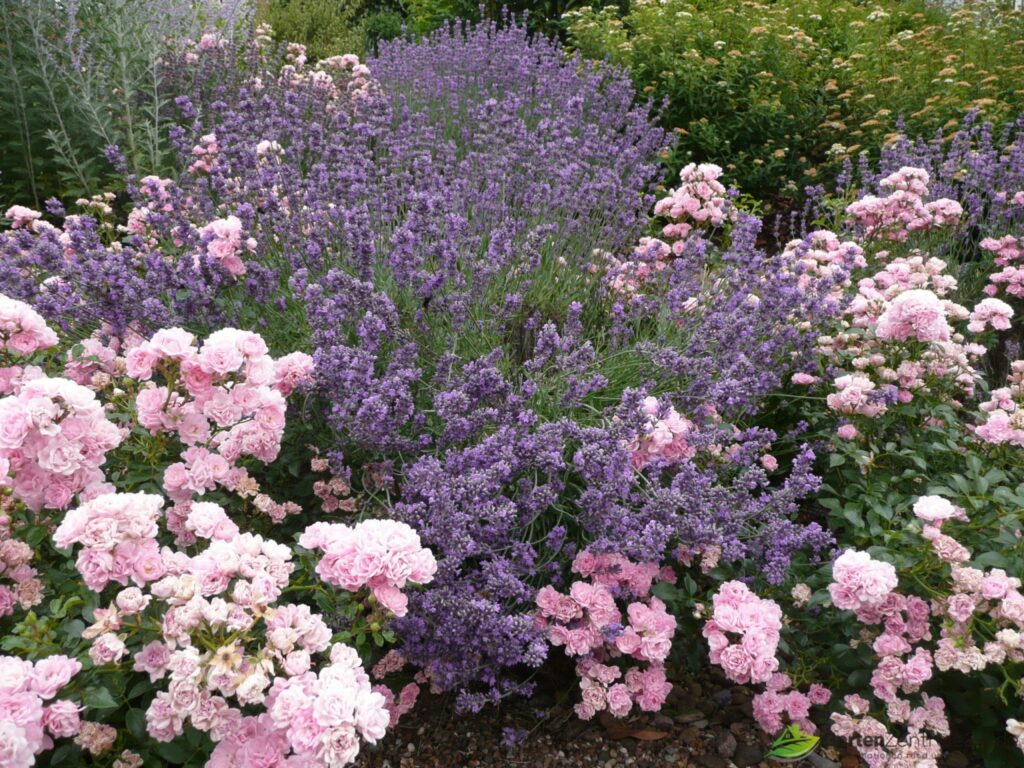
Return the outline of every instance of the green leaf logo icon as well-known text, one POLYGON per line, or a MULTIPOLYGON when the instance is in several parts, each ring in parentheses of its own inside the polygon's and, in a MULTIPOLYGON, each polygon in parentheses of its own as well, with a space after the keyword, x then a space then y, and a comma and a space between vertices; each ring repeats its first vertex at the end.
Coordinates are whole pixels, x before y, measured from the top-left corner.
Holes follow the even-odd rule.
POLYGON ((783 762, 794 762, 802 759, 814 751, 820 741, 819 737, 805 733, 795 724, 789 724, 773 743, 771 749, 765 756, 783 762))

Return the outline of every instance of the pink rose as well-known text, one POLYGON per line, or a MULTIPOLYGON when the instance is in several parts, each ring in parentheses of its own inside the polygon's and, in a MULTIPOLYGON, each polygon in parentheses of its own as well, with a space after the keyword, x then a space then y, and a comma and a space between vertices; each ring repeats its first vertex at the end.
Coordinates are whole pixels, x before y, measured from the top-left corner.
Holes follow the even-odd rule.
POLYGON ((125 358, 126 374, 132 378, 143 380, 151 378, 153 371, 153 366, 157 360, 156 354, 146 344, 133 348, 127 352, 125 358))
POLYGON ((14 398, 0 402, 0 449, 15 449, 21 446, 31 427, 31 422, 28 414, 23 408, 14 398))
POLYGON ((152 641, 135 655, 133 669, 138 672, 144 672, 150 675, 151 682, 155 682, 165 674, 170 657, 170 651, 166 645, 158 641, 152 641))
POLYGON ((616 717, 623 717, 627 715, 632 707, 633 701, 628 689, 624 684, 618 683, 609 688, 607 694, 607 702, 609 711, 616 717))
POLYGON ((903 676, 905 684, 909 686, 918 687, 931 678, 933 673, 931 654, 926 650, 919 648, 913 657, 908 659, 903 668, 903 676))
POLYGON ((93 591, 101 592, 110 580, 114 567, 114 560, 110 552, 94 549, 84 549, 79 553, 76 563, 76 567, 88 588, 93 591))
POLYGON ((117 635, 108 632, 101 635, 95 640, 89 652, 90 657, 94 663, 98 666, 117 662, 126 652, 126 648, 123 642, 117 635))
POLYGON ((394 586, 388 585, 373 588, 372 592, 379 602, 396 616, 401 617, 405 616, 407 612, 408 600, 407 596, 394 586))
POLYGON ((739 645, 729 645, 720 653, 719 663, 728 678, 737 683, 747 683, 750 679, 751 659, 747 652, 739 645))
POLYGON ((62 655, 55 655, 40 660, 35 663, 32 675, 32 688, 42 699, 50 699, 74 677, 81 670, 82 666, 78 660, 62 655))
POLYGON ((51 735, 55 738, 63 738, 75 736, 79 732, 80 726, 79 707, 69 701, 61 700, 53 703, 44 710, 43 723, 51 735))

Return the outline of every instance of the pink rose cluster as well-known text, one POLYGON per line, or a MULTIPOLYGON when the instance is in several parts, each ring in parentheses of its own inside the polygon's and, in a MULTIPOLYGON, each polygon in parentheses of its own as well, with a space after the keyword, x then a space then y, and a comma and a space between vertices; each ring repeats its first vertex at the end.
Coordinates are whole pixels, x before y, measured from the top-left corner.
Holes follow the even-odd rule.
POLYGON ((858 415, 873 418, 887 411, 892 405, 911 402, 918 393, 927 393, 930 397, 951 401, 960 396, 972 394, 980 377, 973 363, 985 354, 985 348, 979 344, 965 343, 963 336, 955 331, 951 323, 966 320, 971 316, 967 309, 945 298, 956 286, 956 281, 944 273, 945 263, 940 260, 915 256, 895 259, 873 276, 859 281, 857 293, 848 306, 841 333, 819 337, 819 352, 835 367, 846 370, 835 377, 836 391, 828 396, 829 408, 848 416, 858 415))
POLYGON ((890 593, 896 588, 898 581, 895 568, 889 563, 873 559, 869 553, 848 549, 839 556, 833 564, 832 582, 828 588, 834 605, 841 610, 852 610, 860 616, 862 611, 872 609, 883 603, 890 593))
POLYGON ((946 318, 946 309, 939 297, 930 291, 921 289, 912 289, 899 294, 886 308, 878 320, 875 330, 876 337, 883 340, 905 341, 914 340, 925 343, 949 341, 952 330, 946 318))
POLYGON ((765 690, 755 695, 752 702, 754 718, 762 729, 773 735, 783 730, 786 720, 799 726, 804 733, 814 734, 817 730, 815 724, 809 719, 811 706, 824 706, 831 700, 831 693, 829 689, 819 684, 811 684, 805 693, 793 688, 791 678, 785 674, 777 672, 771 675, 765 685, 765 690))
POLYGON ((975 434, 983 441, 994 444, 1007 444, 1020 447, 1024 446, 1024 410, 1021 406, 1024 401, 1024 360, 1012 361, 1006 386, 992 390, 989 400, 979 406, 986 417, 986 421, 975 428, 975 434))
POLYGON ((655 204, 654 215, 667 217, 673 220, 663 227, 663 235, 675 241, 672 246, 673 252, 679 254, 683 252, 685 241, 695 227, 716 228, 737 219, 738 212, 729 197, 726 188, 719 180, 723 172, 720 166, 709 163, 696 164, 690 163, 680 171, 680 186, 671 190, 667 196, 655 204))
POLYGON ((901 658, 912 654, 914 644, 931 638, 930 618, 931 611, 928 603, 915 596, 905 596, 897 592, 890 592, 883 600, 869 605, 863 605, 856 614, 859 621, 869 625, 878 625, 883 630, 872 640, 872 648, 881 659, 891 657, 898 662, 879 662, 880 672, 872 676, 872 686, 876 696, 885 701, 892 700, 900 687, 905 693, 915 692, 931 675, 929 654, 922 648, 918 649, 921 653, 916 652, 904 663, 901 658))
POLYGON ((379 90, 379 83, 372 78, 370 69, 353 54, 345 54, 338 56, 329 57, 318 62, 318 72, 326 73, 330 75, 333 93, 335 99, 345 98, 355 104, 365 100, 379 90))
MULTIPOLYGON (((202 628, 204 634, 220 638, 225 643, 211 653, 202 654, 190 645, 172 651, 167 643, 153 641, 135 656, 135 669, 149 674, 154 681, 169 673, 167 689, 158 692, 146 713, 148 733, 159 741, 169 741, 182 733, 186 721, 218 743, 230 738, 244 723, 241 707, 266 705, 277 681, 309 675, 314 656, 330 648, 331 633, 320 616, 310 612, 308 606, 291 604, 268 608, 264 631, 266 645, 256 653, 250 653, 238 636, 249 631, 256 620, 215 599, 202 605, 198 612, 206 613, 192 629, 202 628), (233 707, 226 697, 235 697, 239 707, 233 707), (229 632, 235 640, 224 638, 229 632)), ((187 603, 183 608, 187 612, 192 607, 187 603)))
MULTIPOLYGON (((232 603, 242 609, 257 614, 265 607, 276 601, 288 583, 290 575, 294 568, 291 549, 287 546, 251 533, 242 533, 229 540, 213 539, 204 551, 192 557, 178 553, 167 553, 165 560, 167 575, 151 586, 153 596, 172 605, 189 600, 197 595, 206 598, 229 592, 232 603)), ((176 630, 173 634, 183 634, 191 630, 202 617, 190 612, 185 612, 171 618, 165 618, 165 631, 176 630)), ((243 617, 237 607, 233 612, 235 621, 255 622, 254 616, 243 617)))
POLYGON ((997 296, 1001 288, 1005 290, 1008 295, 1016 297, 1024 297, 1024 248, 1024 239, 1019 238, 1012 235, 1006 235, 1000 238, 984 238, 980 244, 981 248, 995 254, 994 265, 1002 268, 989 274, 989 284, 983 289, 988 296, 997 296))
MULTIPOLYGON (((158 692, 146 713, 147 731, 158 741, 170 741, 182 733, 186 723, 210 735, 222 755, 248 749, 242 742, 253 723, 267 724, 274 693, 286 678, 307 679, 316 665, 316 658, 331 648, 331 631, 321 617, 302 604, 275 604, 288 584, 293 568, 291 547, 244 532, 227 541, 214 539, 202 553, 192 556, 164 551, 168 574, 149 588, 162 613, 157 637, 134 653, 134 670, 148 674, 154 683, 167 675, 167 688, 158 692), (242 708, 262 706, 268 711, 256 718, 244 717, 242 708)), ((136 614, 151 604, 140 595, 122 593, 110 610, 96 613, 96 623, 85 631, 87 636, 97 636, 97 644, 120 630, 123 617, 136 614)), ((260 724, 260 737, 282 746, 279 755, 287 750, 287 734, 260 724)))
POLYGON ((266 699, 266 712, 258 717, 244 717, 231 735, 217 745, 207 764, 207 768, 253 768, 275 765, 300 765, 312 768, 340 768, 353 762, 360 751, 360 739, 372 744, 383 738, 390 719, 384 695, 373 690, 355 649, 336 643, 331 649, 330 662, 317 673, 311 671, 288 678, 277 678, 266 699))
MULTIPOLYGON (((200 228, 199 233, 206 254, 232 276, 238 278, 246 273, 246 267, 241 257, 242 253, 255 251, 257 243, 253 237, 244 237, 242 221, 236 216, 231 215, 225 218, 215 220, 200 228)), ((196 256, 196 266, 200 259, 196 256)))
POLYGON ((1021 579, 1007 574, 1003 569, 995 568, 986 571, 953 563, 951 571, 952 587, 948 595, 933 602, 932 613, 944 619, 934 656, 935 667, 941 671, 955 670, 965 674, 983 669, 990 665, 1017 664, 1024 660, 1024 596, 1021 592, 1021 579), (979 639, 973 630, 981 625, 988 625, 988 632, 979 639))
POLYGON ((869 417, 875 417, 885 412, 888 406, 875 384, 867 375, 857 373, 838 376, 834 381, 834 385, 837 391, 829 394, 826 399, 828 407, 840 413, 848 415, 861 415, 869 417))
POLYGON ((119 339, 105 334, 98 332, 76 344, 73 349, 68 351, 63 372, 65 377, 81 385, 97 391, 102 390, 113 382, 115 377, 123 372, 124 358, 118 355, 123 345, 119 339))
POLYGON ((313 68, 307 68, 307 55, 304 45, 288 44, 287 64, 281 68, 279 82, 286 84, 289 89, 299 89, 313 92, 325 111, 332 113, 346 110, 357 112, 370 96, 380 93, 380 84, 372 77, 370 69, 353 54, 346 54, 320 59, 313 68))
POLYGON ((603 664, 592 654, 578 660, 576 671, 580 678, 581 700, 574 708, 578 718, 589 721, 597 712, 606 710, 615 717, 625 717, 631 712, 634 704, 642 711, 655 712, 660 710, 672 689, 672 684, 668 681, 663 664, 651 664, 644 666, 631 666, 624 671, 619 666, 603 664))
MULTIPOLYGON (((180 537, 189 538, 179 523, 188 517, 187 504, 193 497, 222 486, 246 496, 258 496, 258 486, 238 462, 248 455, 266 463, 274 460, 279 452, 285 424, 285 392, 290 392, 312 372, 310 356, 297 352, 275 361, 267 354, 267 346, 259 334, 227 328, 212 333, 198 349, 193 335, 179 328, 159 330, 152 338, 128 350, 125 361, 127 376, 148 382, 136 396, 138 423, 153 434, 164 432, 175 434, 186 447, 181 460, 166 467, 163 486, 171 498, 187 508, 171 513, 172 529, 180 537), (161 385, 151 379, 159 373, 166 383, 161 385)), ((298 510, 295 504, 275 504, 267 497, 256 505, 277 521, 298 510)))
MULTIPOLYGON (((877 325, 879 317, 902 293, 913 290, 927 290, 943 300, 946 317, 967 318, 967 311, 948 301, 947 296, 957 289, 957 279, 945 273, 946 263, 938 258, 913 255, 894 258, 873 275, 860 279, 857 283, 857 292, 850 303, 848 314, 851 325, 858 328, 871 329, 877 325)), ((885 250, 874 254, 873 261, 883 261, 889 256, 885 250)))
POLYGON ((927 495, 919 497, 913 506, 915 516, 929 525, 940 526, 944 521, 954 519, 966 522, 967 518, 966 513, 963 509, 955 506, 948 500, 940 496, 927 495))
POLYGON ((997 568, 986 571, 962 565, 971 558, 969 551, 941 529, 952 521, 966 521, 965 512, 939 496, 921 496, 914 505, 914 514, 924 522, 923 537, 930 541, 939 560, 950 568, 951 586, 928 601, 889 590, 882 600, 874 598, 896 584, 894 575, 861 557, 849 557, 847 569, 839 576, 850 587, 851 569, 861 575, 855 580, 861 588, 876 582, 868 591, 872 600, 858 599, 857 619, 868 625, 878 625, 880 632, 861 632, 862 642, 866 637, 878 658, 869 681, 873 695, 884 704, 886 720, 905 729, 905 736, 892 736, 884 722, 866 716, 871 704, 859 696, 846 696, 846 713, 833 714, 833 733, 850 740, 856 734, 878 734, 886 737, 869 748, 859 747, 862 755, 872 766, 890 766, 896 760, 911 754, 920 759, 937 756, 939 747, 934 738, 950 734, 943 701, 919 691, 937 672, 955 670, 966 675, 990 666, 1024 661, 1024 596, 1020 591, 1021 580, 997 568), (917 705, 907 697, 911 695, 921 696, 917 705), (864 577, 867 571, 878 571, 874 577, 864 577), (937 639, 933 619, 939 628, 937 639))
POLYGON ((905 241, 911 232, 924 231, 957 224, 964 212, 959 203, 947 198, 941 198, 927 203, 929 174, 921 168, 904 167, 880 181, 880 186, 889 192, 884 198, 868 195, 850 204, 846 210, 869 239, 876 236, 895 241, 905 241))
MULTIPOLYGON (((142 238, 146 246, 155 251, 161 246, 159 234, 152 225, 153 220, 159 221, 163 218, 152 214, 163 214, 192 209, 194 205, 192 198, 185 195, 173 180, 149 175, 139 179, 139 188, 140 198, 135 207, 128 212, 126 224, 118 227, 119 231, 142 238)), ((170 236, 175 246, 181 247, 184 241, 177 231, 170 236)))
POLYGON ((38 571, 30 565, 33 554, 32 548, 27 544, 14 537, 12 530, 12 520, 8 515, 0 514, 0 580, 8 583, 0 583, 0 618, 13 614, 16 605, 25 610, 41 603, 43 595, 43 583, 38 577, 38 571))
POLYGON ((671 689, 664 672, 664 663, 669 654, 677 623, 660 599, 649 594, 654 579, 675 581, 672 572, 653 563, 635 563, 616 553, 599 554, 583 551, 574 561, 572 570, 590 581, 574 581, 566 595, 547 585, 537 593, 536 625, 545 632, 550 644, 564 648, 566 654, 578 659, 576 671, 581 680, 582 700, 575 707, 580 719, 590 719, 597 712, 607 710, 616 717, 626 716, 635 704, 643 711, 658 711, 671 689), (612 662, 617 659, 640 661, 625 670, 612 662), (616 599, 627 601, 625 621, 616 599))
POLYGON ((53 748, 53 739, 71 737, 78 734, 81 724, 79 715, 80 707, 69 700, 54 698, 81 670, 82 665, 76 660, 63 655, 54 655, 33 662, 9 656, 0 656, 0 766, 7 768, 27 768, 35 764, 36 756, 53 748))
POLYGON ((308 527, 299 539, 300 545, 310 550, 320 550, 323 554, 316 568, 317 574, 327 583, 354 593, 365 588, 386 608, 398 617, 405 616, 409 599, 401 590, 409 583, 422 585, 432 581, 437 569, 437 563, 432 552, 422 546, 418 534, 407 524, 391 520, 374 520, 361 521, 353 526, 336 523, 316 523, 308 527))
MULTIPOLYGON (((895 591, 897 580, 895 569, 889 564, 874 560, 866 553, 846 550, 833 566, 833 583, 828 587, 834 603, 838 608, 854 610, 858 620, 867 625, 878 626, 878 630, 861 630, 859 638, 851 642, 852 648, 868 641, 877 658, 870 680, 873 695, 882 702, 887 720, 903 728, 903 735, 890 733, 889 727, 881 721, 867 716, 871 703, 858 695, 847 696, 844 701, 846 712, 833 713, 831 730, 839 736, 853 742, 870 765, 888 768, 907 756, 925 759, 939 748, 932 736, 949 735, 943 700, 921 693, 921 687, 932 677, 936 659, 929 650, 918 644, 932 639, 931 618, 944 612, 917 596, 905 596, 895 591), (879 742, 858 742, 857 735, 879 737, 879 742), (915 704, 908 696, 918 695, 921 703, 915 704)), ((787 675, 775 673, 768 676, 765 691, 756 695, 753 704, 755 719, 769 732, 776 733, 784 727, 785 719, 798 724, 804 731, 813 733, 815 729, 809 718, 810 706, 829 703, 831 692, 819 685, 811 685, 806 694, 791 689, 792 681, 787 675)), ((918 510, 927 518, 950 519, 956 515, 933 497, 925 497, 918 510)), ((739 615, 749 615, 751 611, 739 611, 739 615)))
POLYGON ((238 526, 230 518, 222 506, 209 502, 191 502, 188 506, 188 511, 184 523, 185 528, 198 539, 232 541, 240 532, 238 526))
POLYGON ((83 546, 75 563, 88 588, 97 592, 102 591, 111 580, 126 586, 130 581, 141 587, 163 576, 165 570, 161 553, 156 538, 159 531, 157 523, 162 515, 164 501, 161 496, 145 493, 109 493, 100 495, 68 512, 53 534, 54 544, 63 549, 70 549, 76 544, 83 546))
POLYGON ((11 229, 34 229, 37 222, 41 220, 42 214, 38 211, 19 205, 15 205, 8 208, 4 214, 5 218, 11 220, 11 229))
POLYGON ((632 258, 622 261, 609 255, 605 280, 610 290, 615 293, 635 294, 656 275, 666 269, 673 254, 670 246, 657 238, 643 237, 633 252, 632 258))
POLYGON ((985 298, 972 310, 967 328, 974 333, 983 333, 988 326, 997 331, 1011 329, 1011 320, 1014 314, 1013 308, 1005 302, 996 298, 985 298))
MULTIPOLYGON (((106 724, 96 722, 82 721, 78 734, 73 739, 74 743, 92 755, 99 755, 111 749, 117 737, 117 732, 115 728, 106 724)), ((130 763, 134 753, 126 750, 121 755, 127 754, 130 763)), ((134 762, 134 768, 141 766, 141 758, 135 755, 139 762, 134 762)), ((119 761, 115 761, 114 768, 118 768, 119 761)))
POLYGON ((273 385, 276 390, 286 397, 292 394, 298 387, 307 383, 311 380, 314 372, 314 363, 312 357, 302 352, 292 352, 274 361, 274 374, 273 385))
MULTIPOLYGON (((316 480, 313 485, 313 492, 321 501, 321 507, 324 512, 330 514, 338 511, 353 512, 356 508, 356 499, 351 497, 351 488, 346 478, 332 475, 328 480, 316 480)), ((321 473, 328 472, 330 468, 328 460, 315 455, 311 460, 310 466, 313 472, 321 473)))
POLYGON ((670 567, 661 567, 654 563, 635 563, 617 553, 594 553, 585 549, 575 557, 571 567, 573 572, 596 583, 607 587, 617 593, 624 591, 639 597, 647 597, 655 580, 673 584, 676 576, 670 567))
MULTIPOLYGON (((895 766, 935 766, 942 753, 941 745, 934 737, 949 736, 949 724, 942 698, 921 694, 921 705, 911 707, 908 702, 898 708, 901 722, 905 730, 904 734, 894 734, 884 722, 868 714, 870 702, 859 695, 853 694, 844 697, 845 712, 833 712, 831 730, 835 735, 852 743, 870 768, 891 768, 895 766)), ((887 715, 891 718, 892 712, 887 710, 887 715)))
POLYGON ((634 468, 641 469, 655 461, 669 462, 693 457, 697 451, 689 443, 687 439, 694 430, 693 422, 682 416, 670 405, 666 408, 656 397, 646 397, 643 402, 643 409, 649 423, 643 435, 635 439, 627 445, 634 468))
POLYGON ((15 393, 0 399, 0 484, 11 487, 15 496, 32 510, 66 508, 77 493, 88 499, 109 489, 101 469, 107 454, 123 441, 122 432, 105 417, 104 409, 92 391, 67 379, 41 376, 20 382, 15 393))
POLYGON ((390 717, 389 728, 397 725, 402 717, 414 708, 421 690, 417 683, 412 682, 405 685, 397 696, 388 686, 381 684, 374 685, 373 690, 379 693, 384 697, 385 705, 390 717))
POLYGON ((220 148, 215 134, 207 134, 200 137, 199 143, 192 147, 191 153, 194 159, 188 168, 189 172, 197 175, 211 173, 216 166, 220 148))
POLYGON ((714 596, 712 616, 704 625, 702 633, 709 643, 711 662, 721 666, 728 679, 738 683, 765 683, 777 671, 779 664, 776 655, 782 624, 782 611, 774 601, 757 597, 743 582, 731 581, 722 584, 714 596))
POLYGON ((39 314, 27 304, 0 294, 0 352, 21 356, 29 356, 37 351, 55 346, 59 342, 56 334, 39 314))
POLYGON ((392 648, 382 657, 377 662, 371 669, 372 676, 377 679, 382 679, 392 674, 397 673, 405 669, 408 664, 408 660, 397 651, 392 648))
MULTIPOLYGON (((903 758, 932 759, 940 753, 936 738, 950 735, 943 700, 921 692, 921 687, 939 672, 954 670, 967 675, 991 665, 1024 662, 1024 595, 1020 593, 1021 580, 1000 569, 982 570, 964 565, 971 553, 940 528, 951 521, 967 519, 963 511, 939 496, 922 496, 914 505, 915 515, 925 523, 923 537, 931 542, 940 561, 950 566, 951 582, 947 592, 927 600, 890 591, 881 600, 861 601, 856 617, 865 624, 881 627, 879 632, 862 632, 878 658, 869 681, 873 696, 883 703, 886 720, 905 729, 905 736, 893 735, 882 721, 866 716, 871 703, 856 694, 845 698, 846 713, 832 714, 832 732, 857 744, 855 734, 883 736, 865 748, 863 741, 858 749, 871 766, 886 767, 903 758), (937 639, 931 622, 935 619, 939 629, 937 639), (919 704, 907 697, 918 694, 919 704), (934 640, 933 649, 923 645, 934 640)), ((896 583, 887 570, 882 576, 863 578, 865 571, 880 569, 861 558, 850 558, 848 565, 861 574, 858 585, 881 582, 867 591, 874 597, 896 583)), ((852 581, 848 572, 840 576, 847 582, 852 581)))

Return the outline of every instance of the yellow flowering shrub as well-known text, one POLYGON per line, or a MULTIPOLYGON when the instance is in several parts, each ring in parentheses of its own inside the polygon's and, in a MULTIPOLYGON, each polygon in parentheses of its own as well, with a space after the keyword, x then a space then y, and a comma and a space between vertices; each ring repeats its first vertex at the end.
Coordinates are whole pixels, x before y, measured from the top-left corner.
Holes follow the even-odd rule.
POLYGON ((588 56, 626 66, 678 138, 671 163, 675 168, 692 161, 712 161, 724 166, 742 189, 778 208, 792 203, 807 184, 829 183, 844 158, 865 150, 873 152, 897 135, 903 126, 914 135, 954 131, 966 112, 975 108, 998 124, 1024 109, 1024 15, 996 2, 949 10, 923 0, 885 0, 860 5, 849 0, 793 0, 780 4, 743 0, 637 0, 623 16, 616 7, 578 9, 565 15, 570 44, 588 56))

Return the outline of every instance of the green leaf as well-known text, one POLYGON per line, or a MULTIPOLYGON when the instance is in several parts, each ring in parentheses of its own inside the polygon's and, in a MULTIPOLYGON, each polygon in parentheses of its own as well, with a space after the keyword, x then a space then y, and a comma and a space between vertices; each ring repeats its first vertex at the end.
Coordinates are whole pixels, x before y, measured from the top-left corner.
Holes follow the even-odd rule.
POLYGON ((138 697, 152 690, 154 686, 148 679, 144 679, 135 683, 128 692, 126 699, 130 700, 138 697))
POLYGON ((856 527, 859 528, 865 524, 861 513, 856 507, 847 507, 843 512, 843 518, 856 527))
POLYGON ((178 741, 173 741, 159 744, 154 749, 160 756, 173 765, 180 765, 184 763, 190 755, 191 751, 187 745, 178 741))
POLYGON ((83 703, 88 707, 94 709, 113 709, 119 705, 108 689, 100 687, 87 689, 83 697, 83 703))
POLYGON ((56 748, 49 756, 49 764, 53 766, 68 765, 81 765, 79 752, 79 748, 72 743, 66 743, 56 748))
POLYGON ((140 709, 132 709, 127 713, 126 720, 126 724, 129 731, 132 735, 141 740, 145 740, 147 737, 146 716, 144 711, 140 709))
POLYGON ((64 624, 64 631, 68 640, 75 640, 80 639, 86 627, 86 625, 80 619, 75 619, 64 624))
POLYGON ((817 746, 820 741, 819 737, 804 733, 796 724, 790 724, 773 743, 771 749, 765 756, 786 762, 799 760, 810 754, 817 746))
POLYGON ((40 526, 32 526, 27 532, 24 538, 25 542, 34 548, 38 548, 47 535, 46 529, 40 526))

